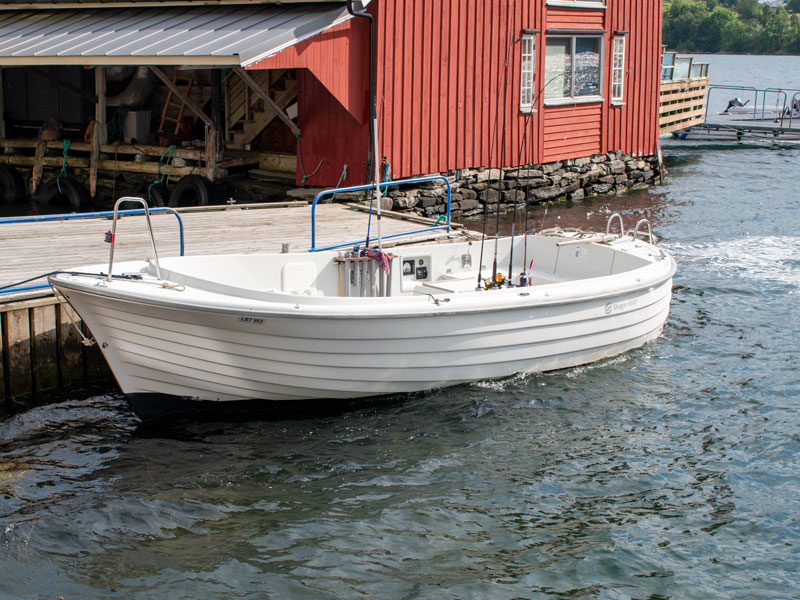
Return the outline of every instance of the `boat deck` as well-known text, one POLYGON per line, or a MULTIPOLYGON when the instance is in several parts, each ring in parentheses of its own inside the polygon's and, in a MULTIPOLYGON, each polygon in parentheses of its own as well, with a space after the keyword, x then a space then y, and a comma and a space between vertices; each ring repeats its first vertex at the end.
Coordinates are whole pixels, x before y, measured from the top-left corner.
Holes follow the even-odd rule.
MULTIPOLYGON (((290 252, 306 251, 311 246, 311 206, 305 203, 287 203, 279 205, 264 204, 184 209, 179 210, 184 224, 184 254, 189 255, 279 252, 286 243, 290 252)), ((0 246, 3 250, 4 261, 0 269, 0 286, 13 283, 56 270, 109 262, 109 244, 104 241, 105 232, 113 227, 111 219, 106 217, 63 221, 46 221, 4 224, 0 225, 0 246)), ((340 204, 327 204, 316 207, 316 247, 365 239, 369 212, 340 204)), ((117 225, 114 261, 137 260, 153 256, 144 217, 137 215, 120 218, 117 225)), ((150 215, 159 257, 179 255, 179 230, 177 218, 168 212, 150 215)), ((429 227, 435 223, 429 219, 384 212, 382 226, 383 236, 429 227)), ((412 243, 448 238, 445 231, 429 231, 401 238, 412 243)), ((0 302, 43 294, 39 292, 9 293, 0 295, 0 302)), ((372 218, 371 237, 377 234, 376 219, 372 218)), ((42 279, 32 283, 47 283, 42 279)))

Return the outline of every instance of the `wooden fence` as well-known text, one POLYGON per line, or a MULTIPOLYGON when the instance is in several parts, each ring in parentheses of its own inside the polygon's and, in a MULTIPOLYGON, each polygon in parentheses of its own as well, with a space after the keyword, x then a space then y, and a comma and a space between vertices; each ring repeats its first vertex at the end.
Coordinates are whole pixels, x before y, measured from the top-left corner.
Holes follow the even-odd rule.
MULTIPOLYGON (((113 381, 104 358, 97 347, 84 345, 77 328, 83 328, 83 324, 70 307, 61 303, 53 296, 0 304, 0 402, 39 396, 73 388, 82 384, 109 383, 113 381)), ((89 333, 82 329, 88 338, 89 333)))
POLYGON ((708 77, 662 81, 660 88, 660 106, 659 135, 668 134, 695 125, 703 124, 705 120, 709 81, 708 77))

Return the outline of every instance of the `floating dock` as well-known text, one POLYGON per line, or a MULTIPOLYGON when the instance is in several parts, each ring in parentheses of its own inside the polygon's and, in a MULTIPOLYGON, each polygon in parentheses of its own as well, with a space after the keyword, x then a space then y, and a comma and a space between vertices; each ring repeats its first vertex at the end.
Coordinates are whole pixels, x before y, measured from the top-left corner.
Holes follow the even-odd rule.
MULTIPOLYGON (((5 401, 35 397, 84 385, 111 381, 104 359, 96 347, 83 345, 80 334, 90 335, 70 308, 59 303, 48 287, 0 295, 0 414, 5 401)), ((184 254, 191 255, 272 252, 302 252, 309 249, 311 237, 311 207, 304 201, 282 203, 205 207, 178 209, 184 230, 184 254)), ((51 271, 93 264, 108 264, 109 244, 105 242, 105 232, 113 227, 111 218, 102 218, 0 223, 0 242, 5 259, 0 272, 0 286, 22 281, 51 271)), ((318 207, 316 213, 316 238, 318 247, 343 242, 364 240, 369 211, 356 205, 326 204, 318 207)), ((139 215, 120 217, 116 228, 115 262, 153 256, 145 218, 139 215)), ((159 257, 180 255, 179 222, 175 215, 165 212, 150 215, 159 257)), ((436 221, 416 216, 383 211, 382 227, 383 236, 432 227, 436 221)), ((444 240, 460 235, 440 230, 424 232, 401 238, 406 244, 444 240)), ((376 236, 377 224, 373 214, 370 235, 376 236)), ((30 283, 43 285, 45 279, 30 283)))
POLYGON ((673 136, 683 140, 736 141, 800 141, 800 90, 784 88, 778 89, 761 89, 745 86, 714 85, 708 87, 708 98, 702 122, 673 132, 673 136))

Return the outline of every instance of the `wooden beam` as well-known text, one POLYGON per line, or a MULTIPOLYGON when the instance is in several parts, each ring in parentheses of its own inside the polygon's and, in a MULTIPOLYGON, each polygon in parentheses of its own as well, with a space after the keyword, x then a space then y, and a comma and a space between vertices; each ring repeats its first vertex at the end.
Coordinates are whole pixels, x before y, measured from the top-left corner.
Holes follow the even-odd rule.
POLYGON ((95 120, 92 132, 92 136, 89 171, 89 193, 93 199, 97 193, 97 173, 98 169, 97 165, 99 160, 101 145, 107 141, 106 112, 106 74, 105 67, 97 67, 95 70, 95 87, 97 98, 95 120))
POLYGON ((3 70, 0 66, 0 139, 4 139, 6 135, 6 126, 4 118, 5 107, 4 104, 4 93, 3 74, 3 70))
POLYGON ((202 109, 187 96, 166 76, 162 70, 157 67, 152 65, 148 65, 149 67, 156 75, 179 99, 209 127, 213 127, 214 125, 212 119, 205 114, 202 109))
MULTIPOLYGON (((100 148, 101 152, 112 154, 133 154, 159 157, 168 148, 164 146, 138 144, 134 145, 119 143, 109 144, 103 143, 100 148)), ((29 149, 36 148, 40 142, 33 140, 1 139, 0 145, 4 149, 29 149)), ((204 159, 204 150, 177 148, 175 157, 196 160, 204 159)), ((71 142, 70 151, 91 152, 91 143, 71 142)), ((48 149, 54 149, 63 150, 63 145, 61 141, 50 141, 45 143, 48 149)))
POLYGON ((277 113, 278 118, 285 123, 296 137, 300 137, 301 131, 297 126, 289 117, 253 79, 241 66, 234 66, 233 69, 252 90, 277 113))
POLYGON ((215 127, 209 126, 206 130, 205 151, 206 149, 206 177, 213 182, 215 178, 215 174, 217 163, 217 131, 215 127))
POLYGON ((30 193, 35 194, 37 190, 43 174, 45 153, 47 148, 47 142, 41 141, 37 143, 33 163, 33 167, 31 181, 31 188, 30 193))
MULTIPOLYGON (((42 169, 45 167, 55 167, 60 169, 63 163, 63 158, 54 156, 50 157, 43 156, 37 160, 37 157, 6 154, 8 155, 0 155, 0 164, 32 167, 42 169)), ((67 166, 73 168, 86 168, 90 166, 90 161, 85 158, 69 157, 67 160, 67 166)), ((41 179, 41 173, 38 174, 41 179)))

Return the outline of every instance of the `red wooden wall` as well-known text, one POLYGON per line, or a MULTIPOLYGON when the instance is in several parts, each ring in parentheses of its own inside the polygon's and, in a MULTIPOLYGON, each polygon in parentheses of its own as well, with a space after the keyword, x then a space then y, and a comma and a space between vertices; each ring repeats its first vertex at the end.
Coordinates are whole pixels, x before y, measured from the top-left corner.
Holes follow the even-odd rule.
MULTIPOLYGON (((538 163, 616 150, 639 155, 653 154, 657 141, 661 30, 660 0, 607 0, 605 9, 548 5, 546 0, 376 0, 368 6, 376 21, 379 153, 392 163, 393 178, 472 167, 538 163), (519 111, 521 45, 519 38, 523 29, 536 29, 536 86, 542 85, 547 30, 604 30, 603 102, 547 106, 540 94, 533 114, 524 114, 519 111), (626 74, 624 105, 611 107, 611 51, 614 32, 626 32, 626 74)), ((254 68, 300 68, 309 70, 299 80, 299 125, 301 129, 301 155, 306 174, 312 172, 323 157, 321 169, 306 182, 315 185, 334 185, 339 180, 343 163, 349 163, 347 185, 362 183, 366 178, 365 164, 368 142, 366 115, 368 40, 365 20, 357 18, 259 63, 254 68)))
POLYGON ((341 180, 343 170, 347 164, 347 178, 341 182, 342 186, 360 185, 367 180, 366 163, 369 144, 368 61, 369 30, 365 19, 351 20, 288 48, 277 54, 250 65, 248 69, 297 69, 298 89, 298 126, 300 130, 297 183, 319 186, 334 186, 341 180))

